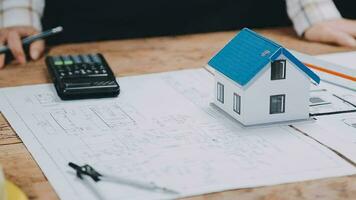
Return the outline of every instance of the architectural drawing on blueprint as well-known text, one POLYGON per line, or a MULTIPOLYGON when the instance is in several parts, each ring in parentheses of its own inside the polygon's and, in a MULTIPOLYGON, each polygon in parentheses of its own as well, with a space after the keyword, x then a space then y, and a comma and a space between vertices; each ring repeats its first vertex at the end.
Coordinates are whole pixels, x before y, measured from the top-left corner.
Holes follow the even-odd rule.
MULTIPOLYGON (((355 173, 355 167, 351 165, 323 146, 288 126, 263 127, 243 129, 234 121, 210 106, 213 78, 207 71, 200 69, 131 77, 121 79, 122 92, 119 98, 109 99, 74 101, 62 101, 56 96, 53 86, 49 84, 4 89, 0 90, 0 108, 32 154, 56 191, 61 199, 95 199, 94 195, 75 176, 67 165, 69 161, 81 164, 87 163, 99 170, 136 180, 151 181, 158 185, 167 187, 180 192, 179 197, 238 188, 252 187, 351 174, 355 173)), ((141 190, 123 185, 104 183, 98 183, 97 186, 108 199, 153 199, 176 198, 177 196, 141 190)))

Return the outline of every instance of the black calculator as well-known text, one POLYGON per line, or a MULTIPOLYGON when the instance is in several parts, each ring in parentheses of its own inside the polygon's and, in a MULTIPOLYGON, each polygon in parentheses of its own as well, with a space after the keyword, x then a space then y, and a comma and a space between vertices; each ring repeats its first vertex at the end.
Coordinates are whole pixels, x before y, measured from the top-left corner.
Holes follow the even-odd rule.
POLYGON ((119 95, 120 91, 120 87, 112 71, 104 58, 101 54, 82 54, 80 55, 69 55, 47 56, 46 59, 46 63, 51 76, 60 99, 67 100, 94 98, 115 97, 119 95))

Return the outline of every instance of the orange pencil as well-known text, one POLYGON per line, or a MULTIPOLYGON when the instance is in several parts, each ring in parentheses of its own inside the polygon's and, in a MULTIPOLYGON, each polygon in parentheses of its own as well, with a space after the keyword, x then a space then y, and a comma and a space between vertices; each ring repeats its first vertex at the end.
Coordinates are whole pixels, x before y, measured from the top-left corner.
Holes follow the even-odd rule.
POLYGON ((353 81, 355 81, 356 83, 356 77, 355 77, 345 74, 338 72, 328 69, 314 65, 315 64, 303 63, 310 68, 314 69, 327 73, 340 77, 346 79, 353 81))

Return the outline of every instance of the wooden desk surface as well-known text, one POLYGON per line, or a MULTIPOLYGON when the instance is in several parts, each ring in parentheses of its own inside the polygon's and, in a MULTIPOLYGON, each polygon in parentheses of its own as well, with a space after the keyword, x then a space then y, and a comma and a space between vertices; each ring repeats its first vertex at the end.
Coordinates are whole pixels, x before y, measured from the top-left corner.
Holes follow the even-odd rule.
MULTIPOLYGON (((221 48, 233 37, 236 32, 220 32, 216 33, 198 34, 185 36, 115 41, 97 42, 81 44, 73 44, 57 46, 49 50, 50 55, 101 52, 105 56, 117 76, 125 76, 190 68, 199 68, 205 65, 211 56, 221 48)), ((305 200, 320 199, 324 200, 347 199, 356 199, 356 176, 331 178, 265 187, 250 189, 244 189, 222 192, 187 198, 187 200, 204 200, 221 199, 228 200, 232 199, 247 200, 254 199, 265 200, 300 199, 305 200)), ((0 114, 0 163, 3 165, 6 177, 21 187, 31 199, 43 199, 50 200, 59 199, 37 164, 4 117, 0 114)), ((50 82, 43 59, 23 65, 12 65, 0 71, 0 87, 16 86, 20 85, 44 83, 50 82)), ((286 47, 306 53, 315 54, 344 51, 350 51, 351 49, 303 41, 298 39, 291 28, 279 28, 277 29, 266 29, 257 31, 277 41, 286 47)))

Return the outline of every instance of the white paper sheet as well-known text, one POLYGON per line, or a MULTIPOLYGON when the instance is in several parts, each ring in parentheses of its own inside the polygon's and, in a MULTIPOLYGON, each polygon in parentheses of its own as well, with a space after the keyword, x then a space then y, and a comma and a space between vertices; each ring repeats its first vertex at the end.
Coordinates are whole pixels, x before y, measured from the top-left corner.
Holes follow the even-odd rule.
POLYGON ((316 56, 317 58, 333 63, 340 65, 344 67, 356 70, 356 52, 354 51, 350 52, 345 52, 339 53, 325 54, 316 56))
POLYGON ((348 113, 346 114, 342 114, 323 116, 317 117, 317 119, 314 123, 308 124, 299 125, 295 125, 295 127, 306 133, 319 141, 335 150, 345 156, 349 159, 356 163, 356 113, 348 113))
MULTIPOLYGON (((293 125, 298 129, 307 134, 351 160, 356 164, 356 111, 351 113, 343 113, 330 115, 316 116, 314 123, 293 125)), ((323 82, 318 86, 314 86, 312 90, 317 92, 311 92, 311 96, 317 96, 316 93, 324 93, 325 98, 321 96, 326 102, 330 98, 330 94, 336 95, 341 101, 338 102, 334 99, 329 101, 332 103, 319 106, 312 106, 310 110, 314 111, 327 112, 331 111, 336 112, 344 110, 351 110, 351 106, 355 111, 356 107, 356 92, 323 82)))
MULTIPOLYGON (((210 106, 210 97, 213 91, 213 77, 206 71, 202 69, 123 78, 120 79, 122 92, 118 98, 112 99, 73 101, 64 102, 59 100, 51 84, 0 89, 0 109, 23 141, 42 169, 61 199, 91 200, 97 198, 73 173, 66 163, 70 161, 82 164, 87 163, 104 172, 142 181, 152 181, 159 185, 179 191, 181 196, 186 196, 230 189, 260 186, 328 177, 355 174, 356 168, 320 144, 287 126, 243 129, 234 121, 210 106)), ((158 199, 179 197, 155 192, 145 191, 122 185, 100 182, 94 184, 107 199, 158 199)))
POLYGON ((317 115, 334 113, 339 112, 339 113, 346 112, 352 112, 352 111, 356 112, 356 92, 340 87, 325 82, 321 82, 318 86, 312 86, 310 94, 310 114, 317 115))

